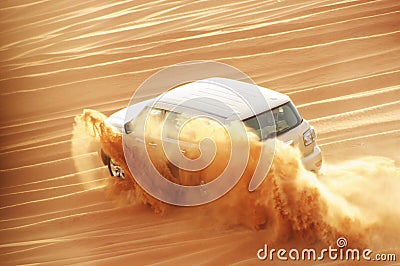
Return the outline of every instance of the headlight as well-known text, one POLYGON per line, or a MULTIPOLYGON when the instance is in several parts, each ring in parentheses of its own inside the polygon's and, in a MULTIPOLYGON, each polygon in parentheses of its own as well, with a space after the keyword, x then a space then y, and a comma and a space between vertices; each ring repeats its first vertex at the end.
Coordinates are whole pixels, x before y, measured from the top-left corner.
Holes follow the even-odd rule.
POLYGON ((316 136, 315 132, 313 128, 311 128, 307 130, 303 135, 303 137, 304 145, 307 146, 311 144, 315 141, 316 137, 316 136))

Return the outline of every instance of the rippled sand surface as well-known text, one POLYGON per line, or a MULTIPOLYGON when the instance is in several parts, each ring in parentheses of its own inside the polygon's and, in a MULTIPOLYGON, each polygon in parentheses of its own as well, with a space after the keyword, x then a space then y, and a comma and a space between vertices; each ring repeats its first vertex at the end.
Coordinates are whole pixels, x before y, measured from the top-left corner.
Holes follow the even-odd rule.
MULTIPOLYGON (((119 207, 107 197, 102 184, 107 177, 107 170, 101 163, 95 150, 77 152, 72 148, 74 117, 87 107, 109 114, 126 106, 134 90, 147 78, 157 71, 172 64, 193 60, 214 60, 232 65, 249 75, 257 84, 288 94, 306 119, 315 126, 326 164, 336 164, 368 155, 385 157, 400 163, 400 2, 393 0, 371 1, 226 1, 91 1, 5 0, 0 2, 0 91, 1 97, 0 118, 0 262, 8 265, 42 263, 52 265, 86 263, 98 265, 133 264, 187 265, 200 263, 250 265, 259 263, 255 253, 270 239, 268 233, 240 227, 228 228, 195 222, 191 216, 171 214, 161 217, 142 204, 119 207)), ((391 249, 400 260, 399 241, 391 249)))

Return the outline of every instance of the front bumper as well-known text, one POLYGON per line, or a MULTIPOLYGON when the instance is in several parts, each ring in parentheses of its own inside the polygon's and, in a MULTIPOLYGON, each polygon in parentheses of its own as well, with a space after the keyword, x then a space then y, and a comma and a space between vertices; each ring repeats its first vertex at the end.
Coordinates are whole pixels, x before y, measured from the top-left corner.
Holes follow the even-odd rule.
POLYGON ((317 146, 315 146, 313 152, 302 159, 302 162, 306 169, 312 171, 318 172, 320 169, 322 165, 322 156, 320 148, 317 146))

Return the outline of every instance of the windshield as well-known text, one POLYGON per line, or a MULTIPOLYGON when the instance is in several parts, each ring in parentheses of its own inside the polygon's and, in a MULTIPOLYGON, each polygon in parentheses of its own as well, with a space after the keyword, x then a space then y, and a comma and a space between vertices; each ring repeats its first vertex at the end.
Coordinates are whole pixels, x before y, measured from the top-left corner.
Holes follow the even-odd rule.
POLYGON ((285 104, 280 106, 273 109, 249 118, 243 121, 245 125, 254 131, 260 139, 264 139, 276 136, 282 134, 299 125, 302 120, 299 114, 296 109, 291 102, 285 104))

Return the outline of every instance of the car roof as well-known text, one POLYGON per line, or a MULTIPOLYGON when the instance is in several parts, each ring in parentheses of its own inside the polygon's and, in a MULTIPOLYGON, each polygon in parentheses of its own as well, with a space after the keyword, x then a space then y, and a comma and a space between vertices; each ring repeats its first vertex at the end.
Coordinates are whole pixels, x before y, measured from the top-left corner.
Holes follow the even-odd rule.
POLYGON ((153 107, 181 113, 196 115, 207 115, 224 120, 243 120, 286 103, 291 100, 287 95, 252 84, 225 78, 208 78, 179 86, 155 98, 155 100, 152 105, 153 107))

